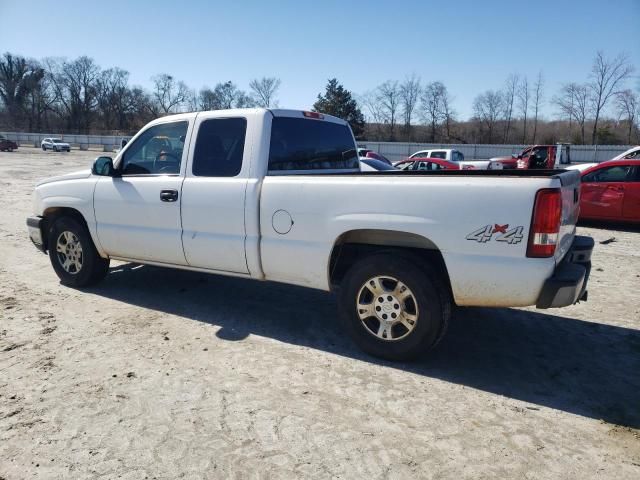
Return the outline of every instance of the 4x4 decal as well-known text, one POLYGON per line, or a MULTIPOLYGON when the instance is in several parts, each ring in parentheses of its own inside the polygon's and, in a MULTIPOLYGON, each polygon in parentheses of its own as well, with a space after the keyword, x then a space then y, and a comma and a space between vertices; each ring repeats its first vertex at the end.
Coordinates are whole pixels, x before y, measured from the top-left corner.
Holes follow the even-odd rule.
POLYGON ((523 226, 519 226, 509 229, 509 224, 499 225, 501 224, 494 224, 492 225, 486 225, 472 232, 466 236, 467 240, 475 241, 481 243, 485 243, 489 241, 493 238, 496 241, 511 244, 516 244, 521 242, 523 238, 523 226), (494 237, 495 233, 498 235, 494 237))

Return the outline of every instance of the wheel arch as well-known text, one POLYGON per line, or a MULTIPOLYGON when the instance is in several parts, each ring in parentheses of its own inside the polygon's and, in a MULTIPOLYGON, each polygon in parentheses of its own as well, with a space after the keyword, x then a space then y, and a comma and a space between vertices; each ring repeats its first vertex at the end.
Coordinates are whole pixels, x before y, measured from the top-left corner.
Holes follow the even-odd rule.
POLYGON ((41 232, 45 250, 48 250, 48 234, 49 230, 56 220, 63 217, 69 217, 75 219, 87 228, 91 236, 90 230, 87 221, 79 210, 69 207, 47 207, 42 214, 43 221, 41 225, 41 232))
POLYGON ((422 265, 428 265, 438 271, 450 292, 451 292, 450 278, 440 248, 430 239, 421 235, 403 231, 379 229, 357 229, 342 233, 335 241, 329 258, 328 275, 330 287, 334 288, 339 285, 350 267, 363 258, 370 255, 385 253, 391 253, 415 259, 422 265))

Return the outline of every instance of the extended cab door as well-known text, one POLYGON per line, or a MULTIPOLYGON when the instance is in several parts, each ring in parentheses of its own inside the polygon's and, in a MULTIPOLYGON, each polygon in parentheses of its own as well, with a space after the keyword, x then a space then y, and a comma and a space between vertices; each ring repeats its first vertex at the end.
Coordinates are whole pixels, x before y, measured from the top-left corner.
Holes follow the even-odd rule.
POLYGON ((194 267, 238 273, 248 273, 245 251, 245 200, 249 162, 251 151, 246 117, 228 117, 228 113, 206 112, 198 114, 194 128, 195 143, 190 153, 189 164, 182 190, 182 216, 183 228, 182 241, 187 262, 194 267))
POLYGON ((113 257, 182 265, 186 264, 181 241, 181 188, 187 155, 184 142, 188 138, 193 120, 184 119, 179 121, 170 121, 152 125, 142 132, 129 144, 119 157, 115 166, 120 176, 99 178, 94 193, 94 208, 96 217, 98 238, 105 252, 113 257))

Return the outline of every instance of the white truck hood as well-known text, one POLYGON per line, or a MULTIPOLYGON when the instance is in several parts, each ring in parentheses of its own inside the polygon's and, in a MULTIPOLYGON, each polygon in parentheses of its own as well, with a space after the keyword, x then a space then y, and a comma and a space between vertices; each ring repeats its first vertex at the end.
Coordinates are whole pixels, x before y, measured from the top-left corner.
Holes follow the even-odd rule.
POLYGON ((88 178, 91 174, 91 169, 84 169, 82 170, 62 175, 45 178, 37 183, 36 186, 38 186, 49 183, 60 181, 79 179, 88 178))

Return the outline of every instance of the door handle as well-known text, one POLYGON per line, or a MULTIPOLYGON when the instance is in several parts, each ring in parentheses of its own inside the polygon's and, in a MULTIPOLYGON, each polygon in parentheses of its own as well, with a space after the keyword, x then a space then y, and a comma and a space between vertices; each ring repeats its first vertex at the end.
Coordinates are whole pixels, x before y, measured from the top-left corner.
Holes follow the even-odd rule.
POLYGON ((176 202, 178 198, 178 191, 174 189, 168 189, 166 190, 161 190, 160 195, 160 200, 166 202, 176 202))
POLYGON ((618 186, 611 185, 607 186, 607 189, 615 191, 622 191, 624 190, 623 187, 619 186, 618 186))

